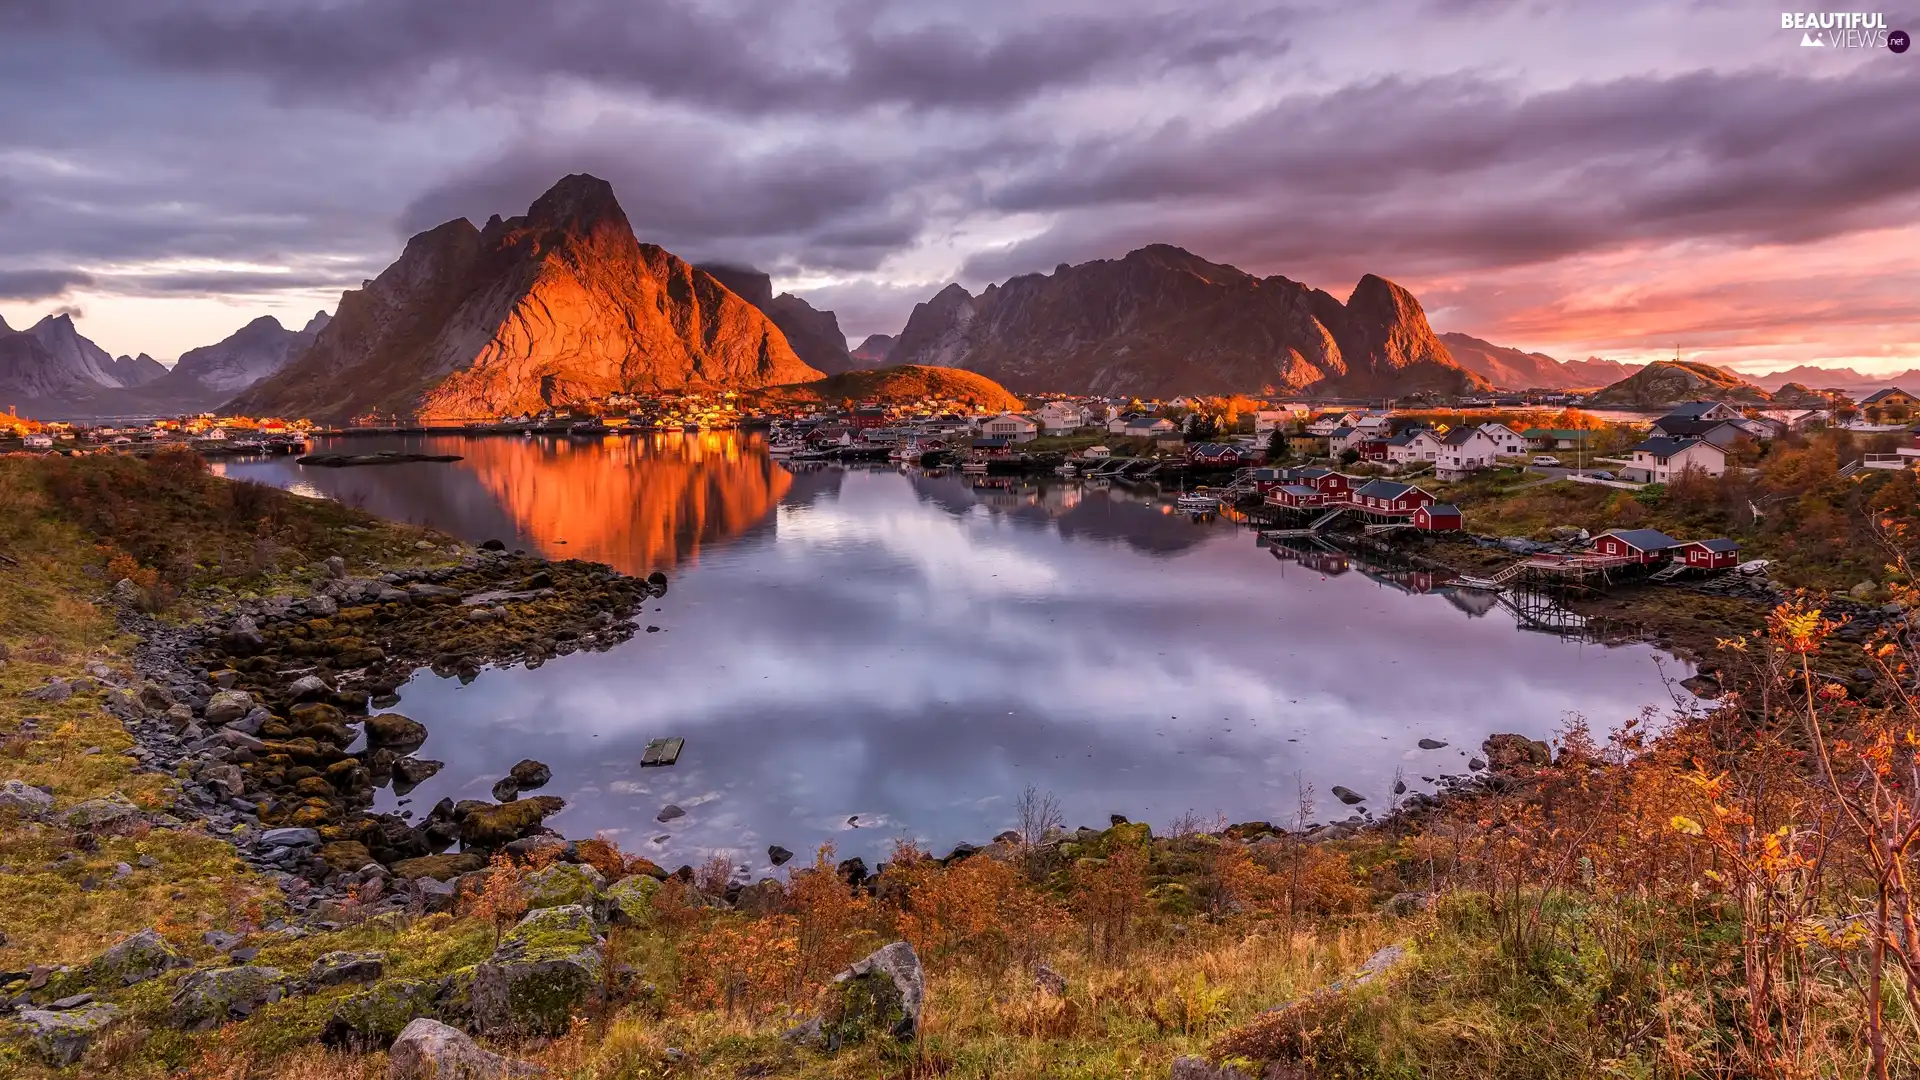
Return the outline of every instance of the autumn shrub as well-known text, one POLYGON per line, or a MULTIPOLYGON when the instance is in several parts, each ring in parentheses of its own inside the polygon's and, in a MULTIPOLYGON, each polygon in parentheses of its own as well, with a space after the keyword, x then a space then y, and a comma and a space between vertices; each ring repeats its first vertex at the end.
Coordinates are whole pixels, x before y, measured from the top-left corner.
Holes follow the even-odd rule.
POLYGON ((800 954, 798 921, 790 916, 767 916, 756 918, 723 915, 693 929, 681 946, 683 1000, 691 1008, 724 1010, 725 1014, 758 1018, 775 1004, 792 999, 799 987, 798 973, 800 954))
POLYGON ((797 996, 830 977, 876 945, 881 931, 892 929, 886 925, 885 914, 866 892, 853 889, 839 876, 834 862, 835 848, 829 843, 816 848, 814 863, 792 875, 787 888, 787 904, 795 919, 796 955, 791 991, 797 996))
POLYGON ((1146 856, 1138 849, 1123 846, 1098 863, 1078 863, 1070 873, 1068 904, 1083 930, 1089 951, 1101 959, 1111 961, 1123 958, 1131 947, 1137 922, 1145 908, 1146 856))
POLYGON ((928 962, 964 964, 982 972, 997 972, 1015 965, 1032 965, 1042 955, 1060 925, 1063 913, 1050 897, 1031 886, 1022 872, 1008 863, 986 855, 975 855, 944 867, 908 843, 897 846, 889 865, 890 899, 898 913, 900 932, 928 962))

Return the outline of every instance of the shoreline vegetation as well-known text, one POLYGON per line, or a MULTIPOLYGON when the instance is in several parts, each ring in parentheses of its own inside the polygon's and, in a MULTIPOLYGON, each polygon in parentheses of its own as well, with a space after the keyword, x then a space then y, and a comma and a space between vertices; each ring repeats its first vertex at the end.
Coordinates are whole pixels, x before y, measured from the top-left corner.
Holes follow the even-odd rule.
MULTIPOLYGON (((489 663, 534 663, 632 636, 638 601, 666 594, 667 581, 477 547, 322 501, 211 477, 193 454, 0 460, 0 825, 0 1073, 29 1077, 361 1078, 507 1074, 564 1077, 1450 1077, 1920 1075, 1920 922, 1911 889, 1920 839, 1920 710, 1915 707, 1908 524, 1873 501, 1842 504, 1884 554, 1869 597, 1880 618, 1846 625, 1812 596, 1788 598, 1747 627, 1708 619, 1717 701, 1605 721, 1606 737, 1574 721, 1552 745, 1494 735, 1472 780, 1354 821, 1348 793, 1305 790, 1271 822, 1065 823, 1047 793, 1027 790, 999 838, 939 855, 900 846, 882 867, 803 852, 783 880, 745 881, 725 859, 668 872, 602 838, 563 840, 539 829, 556 800, 535 794, 434 808, 416 821, 366 813, 371 787, 427 771, 411 720, 366 718, 418 666, 472 679, 489 663)), ((546 778, 516 765, 529 791, 546 778)))

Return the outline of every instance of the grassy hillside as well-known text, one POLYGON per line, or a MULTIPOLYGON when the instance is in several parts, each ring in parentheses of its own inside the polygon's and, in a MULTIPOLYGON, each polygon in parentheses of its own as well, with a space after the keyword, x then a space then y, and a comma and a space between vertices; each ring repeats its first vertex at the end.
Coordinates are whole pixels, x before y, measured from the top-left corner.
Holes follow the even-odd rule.
POLYGON ((916 365, 899 366, 847 372, 813 382, 773 388, 762 392, 775 400, 793 403, 841 404, 846 401, 876 401, 893 404, 906 404, 925 400, 956 401, 984 411, 1008 411, 1022 409, 1023 402, 993 380, 969 371, 916 365))

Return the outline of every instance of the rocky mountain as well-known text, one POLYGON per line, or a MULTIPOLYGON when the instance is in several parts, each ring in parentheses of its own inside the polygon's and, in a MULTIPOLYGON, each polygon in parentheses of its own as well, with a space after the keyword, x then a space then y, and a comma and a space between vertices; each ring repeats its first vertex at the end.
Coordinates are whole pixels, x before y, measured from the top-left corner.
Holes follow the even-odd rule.
POLYGON ((150 383, 166 375, 170 369, 144 352, 136 356, 122 355, 114 358, 111 372, 123 387, 132 388, 150 383))
POLYGON ((1830 368, 1807 365, 1799 365, 1791 368, 1753 377, 1750 381, 1767 391, 1778 391, 1791 383, 1818 390, 1837 390, 1857 400, 1883 388, 1894 387, 1912 387, 1920 393, 1920 370, 1906 370, 1883 375, 1866 374, 1850 368, 1830 368))
POLYGON ((36 415, 45 415, 45 404, 84 389, 90 382, 68 368, 45 347, 34 334, 9 329, 0 333, 0 406, 17 405, 36 415))
POLYGON ((773 294, 770 276, 757 270, 721 264, 702 264, 698 267, 760 310, 779 328, 796 355, 810 366, 829 374, 847 371, 855 366, 834 312, 816 310, 806 301, 789 293, 773 294))
POLYGON ((1636 373, 1605 388, 1588 401, 1589 405, 1634 408, 1663 408, 1689 401, 1709 400, 1762 405, 1770 400, 1769 393, 1722 368, 1702 363, 1675 360, 1650 363, 1636 373))
POLYGON ((218 343, 190 350, 181 356, 163 388, 183 392, 196 389, 217 395, 210 404, 217 404, 282 369, 312 344, 331 319, 325 311, 317 313, 299 331, 289 330, 271 315, 257 318, 218 343))
POLYGON ((873 334, 864 339, 851 353, 852 359, 861 367, 877 367, 885 365, 895 342, 893 335, 873 334))
POLYGON ((977 410, 989 412, 1015 411, 1023 408, 1023 402, 1002 386, 987 377, 961 369, 920 366, 899 366, 840 373, 815 382, 771 388, 762 393, 768 400, 790 405, 807 404, 835 405, 845 401, 875 401, 889 404, 908 405, 927 400, 959 402, 977 410))
POLYGON ((915 309, 888 355, 888 363, 967 368, 1016 387, 1071 392, 1152 396, 1258 391, 1266 387, 1323 394, 1374 397, 1421 392, 1459 393, 1490 389, 1486 380, 1460 367, 1433 333, 1416 298, 1395 284, 1371 275, 1362 278, 1346 302, 1281 276, 1260 278, 1168 245, 1153 245, 1119 259, 1058 266, 1051 275, 1025 274, 974 295, 955 283, 915 309))
POLYGON ((1636 370, 1627 364, 1596 358, 1580 361, 1561 361, 1547 354, 1503 347, 1466 334, 1449 332, 1438 336, 1453 359, 1464 368, 1481 376, 1498 388, 1512 390, 1542 389, 1549 390, 1590 389, 1609 385, 1636 370))
POLYGON ((337 420, 376 411, 432 418, 487 417, 535 411, 613 394, 695 388, 746 388, 814 380, 822 374, 801 361, 771 319, 712 276, 655 245, 639 243, 607 182, 580 173, 561 180, 533 203, 524 217, 490 219, 482 230, 459 218, 411 237, 399 259, 363 288, 345 293, 334 317, 303 356, 226 404, 228 412, 337 420))

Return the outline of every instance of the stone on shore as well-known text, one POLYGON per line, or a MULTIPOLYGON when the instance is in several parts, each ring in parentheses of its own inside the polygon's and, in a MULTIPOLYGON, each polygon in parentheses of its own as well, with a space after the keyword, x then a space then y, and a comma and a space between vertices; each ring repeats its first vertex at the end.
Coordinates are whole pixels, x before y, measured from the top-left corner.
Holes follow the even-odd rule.
POLYGON ((380 980, 385 968, 385 954, 378 952, 359 953, 344 951, 331 951, 323 954, 313 961, 306 980, 309 990, 351 983, 366 983, 380 980))
POLYGON ((653 899, 663 887, 661 881, 646 874, 632 874, 622 878, 607 889, 606 896, 610 918, 617 922, 638 925, 649 925, 653 918, 653 899))
POLYGON ((25 819, 37 819, 44 816, 52 807, 54 800, 52 795, 17 779, 7 779, 0 787, 0 810, 10 810, 25 819))
POLYGON ((428 733, 425 727, 412 719, 396 713, 385 713, 367 717, 363 724, 369 746, 382 747, 409 747, 418 746, 426 741, 428 733))
POLYGON ((829 1051, 884 1038, 904 1043, 916 1039, 925 991, 924 975, 912 945, 902 940, 886 946, 835 975, 828 989, 829 1002, 818 1021, 818 1041, 829 1051))
POLYGON ((531 910, 509 934, 488 960, 475 967, 470 992, 476 1029, 488 1034, 557 1036, 568 1031, 572 1017, 598 989, 604 959, 603 944, 595 929, 593 917, 585 907, 571 905, 531 910))
POLYGON ((533 833, 545 818, 565 808, 564 800, 554 796, 536 796, 497 804, 483 804, 472 808, 459 820, 460 840, 470 848, 491 850, 533 833))
POLYGON ((410 1023, 433 1012, 441 988, 438 980, 392 979, 348 995, 336 1004, 322 1032, 322 1042, 364 1052, 389 1047, 410 1023))
POLYGON ((523 888, 529 910, 575 905, 597 912, 604 903, 605 880, 598 870, 589 865, 556 862, 530 874, 524 879, 523 888))

